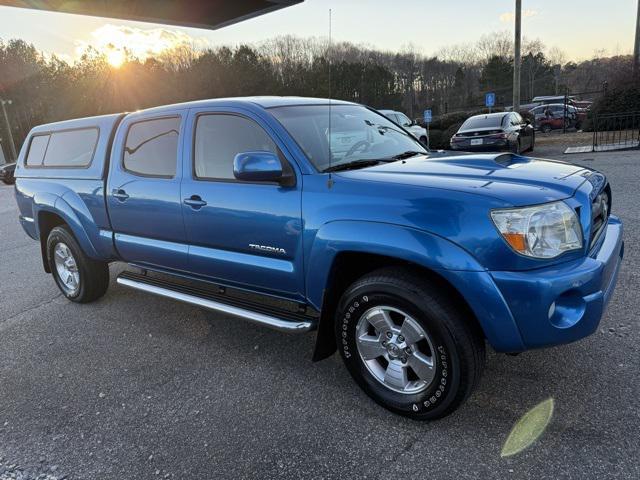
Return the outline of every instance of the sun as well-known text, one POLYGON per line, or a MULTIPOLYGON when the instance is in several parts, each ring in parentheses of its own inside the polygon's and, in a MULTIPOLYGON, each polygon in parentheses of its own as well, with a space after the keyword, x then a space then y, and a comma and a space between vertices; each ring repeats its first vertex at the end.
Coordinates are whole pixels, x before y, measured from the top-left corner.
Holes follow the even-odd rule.
POLYGON ((89 40, 77 40, 76 52, 79 58, 90 49, 99 53, 112 68, 120 68, 130 62, 144 62, 149 58, 153 58, 183 47, 190 49, 208 46, 208 41, 201 38, 194 38, 183 32, 164 28, 157 28, 145 29, 121 25, 105 24, 92 32, 89 40))
POLYGON ((126 58, 125 54, 122 50, 114 49, 109 49, 105 54, 107 61, 112 67, 117 68, 121 67, 124 62, 125 62, 126 58))

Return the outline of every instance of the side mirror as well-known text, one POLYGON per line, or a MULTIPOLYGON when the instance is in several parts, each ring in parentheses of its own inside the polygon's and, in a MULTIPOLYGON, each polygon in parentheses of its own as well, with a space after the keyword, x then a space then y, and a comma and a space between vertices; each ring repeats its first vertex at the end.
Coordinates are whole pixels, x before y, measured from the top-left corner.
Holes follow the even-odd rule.
POLYGON ((234 159, 234 175, 238 180, 260 182, 281 182, 283 178, 283 171, 281 162, 277 155, 271 152, 265 151, 251 151, 237 154, 234 159))

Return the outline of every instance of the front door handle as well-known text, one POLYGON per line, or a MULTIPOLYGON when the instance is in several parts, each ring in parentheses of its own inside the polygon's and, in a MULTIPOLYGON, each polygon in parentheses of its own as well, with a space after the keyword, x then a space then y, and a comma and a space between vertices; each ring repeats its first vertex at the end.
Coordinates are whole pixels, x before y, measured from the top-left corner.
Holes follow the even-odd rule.
POLYGON ((184 199, 184 203, 194 209, 198 209, 208 204, 207 203, 207 202, 203 200, 200 196, 196 195, 192 195, 191 197, 184 199))
POLYGON ((114 189, 112 192, 112 196, 119 200, 120 201, 124 201, 129 198, 129 195, 122 189, 114 189))

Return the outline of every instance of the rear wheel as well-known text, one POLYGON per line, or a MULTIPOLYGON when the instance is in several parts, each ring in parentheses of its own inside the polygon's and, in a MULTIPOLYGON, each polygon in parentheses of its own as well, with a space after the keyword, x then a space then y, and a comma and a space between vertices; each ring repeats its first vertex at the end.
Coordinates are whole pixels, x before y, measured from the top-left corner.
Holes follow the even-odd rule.
POLYGON ((430 420, 448 415, 463 403, 479 382, 484 363, 485 354, 483 338, 445 292, 425 282, 420 276, 403 269, 382 269, 365 276, 356 282, 344 293, 336 312, 336 335, 341 354, 347 368, 355 380, 372 399, 391 411, 419 420, 430 420))
POLYGON ((60 290, 69 300, 79 303, 87 303, 95 300, 103 296, 109 285, 109 271, 107 263, 94 260, 85 255, 72 233, 66 226, 58 226, 51 230, 47 240, 47 251, 50 270, 60 290))
POLYGON ((420 139, 419 139, 421 143, 425 146, 427 146, 428 142, 427 137, 423 136, 421 136, 420 139))
POLYGON ((551 125, 547 124, 545 124, 539 129, 544 133, 548 133, 552 131, 551 125))

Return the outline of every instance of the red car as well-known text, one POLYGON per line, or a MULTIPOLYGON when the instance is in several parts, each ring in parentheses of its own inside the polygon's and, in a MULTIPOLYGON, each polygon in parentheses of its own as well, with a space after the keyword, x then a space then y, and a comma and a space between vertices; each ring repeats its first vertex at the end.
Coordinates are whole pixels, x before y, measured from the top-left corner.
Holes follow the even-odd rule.
POLYGON ((583 122, 587 117, 587 113, 585 109, 580 109, 572 105, 566 105, 566 116, 565 113, 565 104, 546 104, 534 108, 529 111, 534 117, 534 124, 537 129, 543 132, 548 132, 555 129, 569 128, 574 127, 579 130, 583 122))

